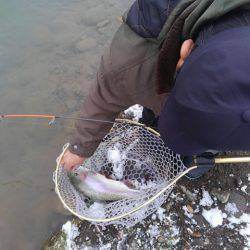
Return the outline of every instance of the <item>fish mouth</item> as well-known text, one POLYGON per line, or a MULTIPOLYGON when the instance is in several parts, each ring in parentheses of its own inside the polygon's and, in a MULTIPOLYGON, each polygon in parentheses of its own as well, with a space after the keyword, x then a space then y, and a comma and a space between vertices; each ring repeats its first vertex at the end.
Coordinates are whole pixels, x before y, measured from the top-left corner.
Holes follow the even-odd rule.
POLYGON ((80 179, 82 181, 86 178, 88 174, 87 171, 77 172, 79 171, 70 171, 72 172, 68 172, 68 177, 71 179, 80 179))
POLYGON ((79 177, 81 181, 85 180, 87 176, 87 172, 85 171, 84 171, 80 173, 79 172, 78 177, 79 177))

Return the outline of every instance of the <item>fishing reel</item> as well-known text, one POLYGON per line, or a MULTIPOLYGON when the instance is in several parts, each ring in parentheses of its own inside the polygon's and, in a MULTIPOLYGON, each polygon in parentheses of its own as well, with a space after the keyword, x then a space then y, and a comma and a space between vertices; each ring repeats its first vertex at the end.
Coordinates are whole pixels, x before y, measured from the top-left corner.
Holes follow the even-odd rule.
POLYGON ((215 166, 215 157, 219 156, 218 155, 218 153, 208 152, 206 152, 202 154, 197 156, 182 156, 181 158, 183 162, 184 165, 188 168, 192 167, 193 166, 197 166, 197 168, 193 170, 186 174, 186 177, 190 179, 196 179, 200 177, 207 172, 212 168, 215 166))

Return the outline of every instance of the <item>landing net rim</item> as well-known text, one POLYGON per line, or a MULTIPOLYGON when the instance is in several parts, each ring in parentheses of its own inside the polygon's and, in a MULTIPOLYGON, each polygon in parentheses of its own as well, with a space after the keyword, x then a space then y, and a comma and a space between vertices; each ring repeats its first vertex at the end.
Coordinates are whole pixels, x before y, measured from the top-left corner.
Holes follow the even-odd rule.
MULTIPOLYGON (((64 207, 74 215, 80 219, 98 223, 104 223, 117 221, 126 217, 138 211, 144 207, 145 207, 154 201, 161 195, 176 184, 177 181, 190 171, 196 168, 197 168, 197 166, 193 166, 193 167, 187 169, 180 174, 175 177, 169 184, 158 192, 152 197, 142 204, 135 208, 130 211, 120 215, 109 218, 102 218, 102 219, 86 217, 79 214, 69 207, 64 200, 60 192, 58 182, 58 176, 59 168, 62 167, 61 164, 62 159, 65 153, 69 146, 69 143, 68 143, 64 145, 63 150, 61 154, 58 158, 57 160, 57 164, 55 172, 55 189, 58 196, 64 207)), ((159 137, 160 137, 160 134, 156 131, 154 129, 150 128, 145 125, 138 122, 127 119, 117 119, 114 121, 120 123, 122 122, 131 124, 139 126, 141 126, 146 129, 150 132, 159 137)))

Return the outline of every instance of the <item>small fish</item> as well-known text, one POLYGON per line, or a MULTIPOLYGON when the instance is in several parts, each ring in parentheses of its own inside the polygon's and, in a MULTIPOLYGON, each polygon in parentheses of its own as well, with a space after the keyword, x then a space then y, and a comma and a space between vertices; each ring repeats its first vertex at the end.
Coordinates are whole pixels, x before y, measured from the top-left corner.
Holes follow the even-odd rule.
POLYGON ((81 167, 74 170, 68 174, 69 178, 70 178, 71 182, 77 190, 81 192, 86 196, 94 200, 105 201, 113 201, 128 198, 136 198, 140 196, 140 191, 129 187, 124 183, 120 181, 116 181, 111 179, 106 178, 104 175, 97 173, 86 168, 81 167))

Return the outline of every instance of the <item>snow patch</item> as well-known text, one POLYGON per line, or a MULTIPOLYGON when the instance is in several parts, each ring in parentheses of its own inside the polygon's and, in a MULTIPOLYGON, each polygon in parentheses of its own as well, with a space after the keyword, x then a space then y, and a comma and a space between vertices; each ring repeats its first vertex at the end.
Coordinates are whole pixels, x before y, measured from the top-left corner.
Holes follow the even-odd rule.
POLYGON ((231 215, 233 215, 237 213, 238 211, 239 213, 239 211, 235 203, 227 203, 225 207, 226 212, 227 212, 231 215))
POLYGON ((179 233, 179 228, 176 227, 176 225, 173 225, 171 228, 172 233, 172 237, 178 236, 180 232, 179 233))
POLYGON ((180 236, 180 231, 178 227, 176 225, 176 221, 172 219, 173 216, 176 217, 176 214, 173 213, 173 214, 170 213, 167 217, 166 215, 166 219, 169 223, 168 227, 169 229, 168 231, 167 229, 164 235, 169 241, 171 244, 171 245, 175 246, 180 240, 179 234, 180 236))
MULTIPOLYGON (((124 169, 124 165, 125 161, 128 157, 129 152, 131 152, 137 144, 139 141, 139 139, 137 138, 131 143, 130 144, 127 148, 123 149, 121 144, 119 143, 115 143, 115 145, 114 145, 107 150, 107 158, 109 162, 113 164, 113 174, 117 179, 121 180, 123 177, 124 169)), ((141 167, 141 165, 138 166, 141 167)))
POLYGON ((72 250, 77 249, 76 245, 74 241, 75 238, 80 234, 78 230, 78 227, 70 221, 67 221, 62 227, 62 231, 65 233, 66 237, 66 243, 65 250, 72 250))
POLYGON ((248 194, 246 190, 247 189, 247 185, 243 185, 245 186, 241 187, 241 191, 247 194, 248 194))
POLYGON ((240 216, 242 217, 237 218, 233 216, 229 217, 228 220, 231 223, 227 226, 230 228, 232 228, 236 225, 240 225, 240 228, 239 233, 246 239, 247 243, 247 246, 249 249, 250 245, 250 215, 245 213, 240 216))
POLYGON ((206 220, 213 228, 218 226, 222 225, 223 221, 223 218, 225 218, 228 216, 216 207, 209 210, 203 209, 202 214, 203 216, 206 220))
POLYGON ((211 206, 213 203, 213 201, 211 197, 208 192, 209 191, 207 191, 203 189, 202 192, 202 197, 203 195, 202 199, 201 199, 199 204, 202 206, 211 206))
POLYGON ((187 206, 186 206, 181 207, 183 208, 185 216, 186 216, 191 219, 193 216, 193 214, 189 213, 188 208, 187 210, 187 206))
POLYGON ((114 148, 108 149, 107 156, 109 162, 113 164, 113 174, 114 174, 116 178, 121 179, 123 178, 123 164, 121 163, 122 159, 122 155, 117 144, 116 146, 115 144, 114 148))
POLYGON ((166 210, 164 208, 160 207, 160 209, 159 207, 156 213, 158 218, 161 222, 166 218, 166 217, 164 213, 166 210))
POLYGON ((112 243, 108 243, 108 244, 100 246, 98 249, 101 250, 110 250, 112 245, 110 244, 112 243))
POLYGON ((148 231, 148 232, 151 237, 155 237, 159 235, 160 233, 158 226, 159 225, 151 225, 148 231))
POLYGON ((141 105, 135 104, 137 105, 132 106, 123 112, 127 115, 132 116, 133 116, 133 120, 135 121, 139 121, 140 118, 142 118, 142 114, 143 108, 141 105))
POLYGON ((153 214, 151 218, 153 219, 151 220, 156 220, 157 216, 156 218, 156 214, 153 214))
POLYGON ((105 210, 104 203, 98 202, 94 202, 89 208, 88 210, 91 217, 92 216, 94 218, 103 218, 107 217, 105 215, 105 210))
POLYGON ((119 150, 120 149, 115 148, 113 149, 108 150, 108 159, 111 163, 115 164, 120 162, 121 160, 121 154, 119 150))

